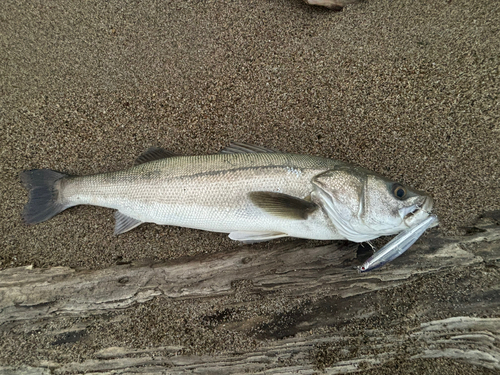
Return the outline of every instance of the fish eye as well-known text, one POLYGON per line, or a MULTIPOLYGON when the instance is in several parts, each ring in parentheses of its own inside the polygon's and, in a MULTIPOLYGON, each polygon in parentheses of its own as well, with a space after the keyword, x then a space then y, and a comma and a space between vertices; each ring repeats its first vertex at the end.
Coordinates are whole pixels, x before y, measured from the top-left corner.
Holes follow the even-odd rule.
POLYGON ((392 190, 394 196, 399 199, 403 199, 406 197, 407 193, 406 189, 401 185, 401 184, 397 183, 393 185, 392 190))

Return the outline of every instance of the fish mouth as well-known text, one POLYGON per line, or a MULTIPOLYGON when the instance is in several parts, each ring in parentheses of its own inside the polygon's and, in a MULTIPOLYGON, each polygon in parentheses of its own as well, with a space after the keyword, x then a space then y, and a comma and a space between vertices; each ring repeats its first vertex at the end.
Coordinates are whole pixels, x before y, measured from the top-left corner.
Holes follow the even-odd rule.
POLYGON ((408 207, 405 207, 399 210, 400 215, 406 225, 410 227, 417 224, 422 221, 430 215, 433 207, 433 199, 430 197, 426 197, 422 203, 418 203, 408 207))

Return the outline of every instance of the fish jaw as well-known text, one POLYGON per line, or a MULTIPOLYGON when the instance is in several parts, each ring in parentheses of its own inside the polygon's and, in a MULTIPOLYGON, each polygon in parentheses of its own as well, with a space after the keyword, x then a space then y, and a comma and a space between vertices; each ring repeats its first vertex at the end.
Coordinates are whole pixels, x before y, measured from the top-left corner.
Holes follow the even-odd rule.
MULTIPOLYGON (((409 207, 404 207, 398 211, 403 221, 404 225, 408 228, 412 227, 420 223, 428 218, 433 208, 434 202, 432 197, 428 196, 423 196, 420 203, 419 201, 413 205, 409 207)), ((438 225, 437 219, 432 225, 432 227, 438 225)))

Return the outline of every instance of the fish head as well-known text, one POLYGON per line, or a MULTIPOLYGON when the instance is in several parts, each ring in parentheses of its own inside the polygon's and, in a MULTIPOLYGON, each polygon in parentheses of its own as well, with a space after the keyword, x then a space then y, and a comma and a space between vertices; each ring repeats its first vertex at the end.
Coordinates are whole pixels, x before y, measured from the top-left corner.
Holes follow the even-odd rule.
POLYGON ((316 176, 312 181, 315 187, 312 197, 324 210, 336 228, 346 239, 357 242, 367 241, 385 235, 391 235, 418 224, 428 217, 433 206, 433 199, 428 195, 405 185, 386 178, 373 172, 354 166, 343 166, 316 176))

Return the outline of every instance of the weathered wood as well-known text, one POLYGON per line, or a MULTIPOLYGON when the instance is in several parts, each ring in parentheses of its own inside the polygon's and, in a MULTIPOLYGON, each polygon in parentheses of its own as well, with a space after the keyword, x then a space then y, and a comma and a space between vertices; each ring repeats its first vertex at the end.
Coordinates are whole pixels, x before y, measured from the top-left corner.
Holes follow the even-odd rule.
POLYGON ((285 311, 270 311, 267 315, 215 320, 217 325, 256 339, 256 346, 242 352, 228 352, 194 355, 181 345, 140 348, 121 346, 109 346, 95 351, 93 355, 82 360, 38 360, 21 367, 3 366, 0 372, 11 374, 26 373, 129 373, 180 373, 188 371, 207 373, 230 374, 244 372, 294 373, 311 374, 321 369, 328 373, 346 373, 368 369, 401 360, 414 361, 424 358, 447 358, 494 370, 500 370, 500 239, 499 212, 485 217, 463 237, 443 237, 434 229, 405 254, 383 269, 360 275, 352 268, 364 259, 356 259, 357 245, 345 242, 310 248, 302 241, 283 243, 263 252, 246 245, 236 252, 157 264, 152 262, 123 265, 97 271, 79 271, 64 267, 47 269, 17 268, 0 271, 0 334, 11 340, 11 330, 20 327, 25 331, 43 331, 45 336, 56 337, 51 350, 58 351, 58 344, 77 342, 85 333, 90 321, 104 321, 104 315, 119 309, 125 314, 137 305, 167 301, 207 301, 224 298, 225 311, 249 311, 255 306, 255 298, 238 298, 241 289, 249 296, 265 296, 271 301, 280 299, 285 311), (77 319, 68 329, 57 323, 63 319, 77 319), (435 296, 429 288, 434 282, 436 286, 435 296), (472 278, 483 278, 476 282, 472 278))

